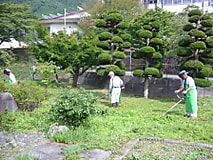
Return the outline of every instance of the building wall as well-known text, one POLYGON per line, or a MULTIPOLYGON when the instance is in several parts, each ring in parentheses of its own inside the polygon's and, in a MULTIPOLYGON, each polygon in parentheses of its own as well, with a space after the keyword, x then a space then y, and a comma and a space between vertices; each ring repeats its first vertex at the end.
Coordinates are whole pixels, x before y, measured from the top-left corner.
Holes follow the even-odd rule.
MULTIPOLYGON (((64 24, 50 24, 50 31, 49 29, 50 34, 55 33, 56 33, 61 30, 64 30, 65 26, 64 28, 64 24)), ((75 23, 67 23, 66 25, 66 29, 65 29, 68 34, 69 34, 74 31, 77 31, 77 24, 75 23)))

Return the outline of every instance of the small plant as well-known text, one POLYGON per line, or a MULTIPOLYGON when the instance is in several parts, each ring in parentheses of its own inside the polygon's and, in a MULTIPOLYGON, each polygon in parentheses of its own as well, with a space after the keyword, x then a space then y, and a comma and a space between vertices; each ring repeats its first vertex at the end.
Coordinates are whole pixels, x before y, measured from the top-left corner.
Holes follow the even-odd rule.
POLYGON ((37 158, 28 154, 23 154, 25 155, 20 155, 15 157, 15 160, 38 160, 41 158, 37 158))

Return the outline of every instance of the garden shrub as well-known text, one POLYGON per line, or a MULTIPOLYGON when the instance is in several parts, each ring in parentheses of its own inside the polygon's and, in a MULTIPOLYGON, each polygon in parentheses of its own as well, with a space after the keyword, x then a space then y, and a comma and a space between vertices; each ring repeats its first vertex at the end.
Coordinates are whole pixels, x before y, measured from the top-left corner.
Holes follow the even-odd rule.
POLYGON ((145 30, 141 29, 137 31, 137 35, 140 37, 145 38, 151 38, 152 36, 152 32, 148 30, 145 30))
POLYGON ((191 49, 189 48, 179 48, 177 54, 178 56, 187 57, 192 55, 193 53, 191 49))
POLYGON ((144 54, 151 54, 155 52, 155 48, 148 46, 144 46, 146 47, 142 47, 140 50, 141 53, 144 54))
POLYGON ((61 125, 75 126, 75 127, 80 125, 85 122, 86 119, 91 115, 97 114, 96 113, 96 109, 97 107, 95 103, 97 98, 91 93, 87 91, 84 89, 80 89, 80 91, 73 92, 65 91, 61 93, 57 100, 54 104, 53 103, 49 112, 50 118, 50 120, 61 125))
POLYGON ((203 14, 201 20, 206 20, 211 19, 211 16, 207 13, 208 14, 203 14))
POLYGON ((117 28, 124 29, 129 28, 129 23, 126 22, 122 22, 118 24, 117 27, 117 28))
POLYGON ((97 44, 97 46, 103 49, 107 49, 107 51, 110 47, 110 44, 106 41, 99 41, 97 44))
POLYGON ((101 65, 108 64, 110 62, 111 58, 110 54, 108 53, 103 53, 98 56, 99 64, 103 64, 101 65))
POLYGON ((193 24, 190 23, 185 25, 184 24, 183 29, 185 31, 189 31, 195 28, 193 24))
POLYGON ((100 76, 105 76, 106 74, 106 70, 102 68, 100 68, 96 70, 97 75, 100 76))
POLYGON ((122 48, 123 48, 127 49, 131 47, 133 45, 129 42, 125 42, 122 44, 122 48))
POLYGON ((112 71, 117 75, 124 76, 125 75, 125 71, 120 69, 118 66, 114 65, 109 65, 106 67, 106 71, 107 75, 110 71, 112 71))
POLYGON ((209 48, 213 48, 213 37, 208 37, 206 40, 207 45, 209 48))
POLYGON ((197 23, 200 19, 201 17, 198 15, 194 15, 196 16, 189 17, 188 21, 192 23, 197 23))
POLYGON ((153 54, 152 59, 162 59, 163 57, 161 53, 159 52, 157 52, 153 54))
POLYGON ((199 77, 204 78, 204 77, 208 77, 213 74, 213 71, 211 66, 210 65, 206 65, 200 70, 199 75, 199 77))
POLYGON ((145 69, 144 74, 145 75, 150 75, 154 77, 160 78, 161 76, 161 75, 160 71, 156 68, 152 67, 149 67, 145 69))
POLYGON ((115 36, 112 38, 112 42, 117 43, 122 43, 123 42, 122 38, 119 37, 119 36, 115 36))
POLYGON ((196 29, 192 29, 189 33, 189 35, 197 38, 204 38, 206 36, 204 32, 202 31, 200 31, 196 29))
POLYGON ((146 30, 147 30, 151 31, 152 29, 153 28, 149 25, 145 25, 142 27, 146 30))
POLYGON ((152 28, 157 29, 157 30, 160 29, 161 24, 159 24, 161 23, 156 21, 152 23, 151 24, 152 28))
POLYGON ((106 21, 102 19, 99 19, 95 21, 95 25, 98 27, 106 27, 107 24, 106 21))
POLYGON ((142 69, 136 69, 135 71, 134 69, 133 75, 138 77, 142 77, 144 72, 142 69))
POLYGON ((213 27, 213 21, 210 19, 206 20, 201 21, 201 25, 204 27, 213 27))
POLYGON ((198 49, 206 49, 206 44, 204 42, 200 41, 197 41, 195 42, 191 44, 190 43, 190 48, 195 50, 198 49))
POLYGON ((153 67, 159 69, 163 68, 163 63, 162 62, 158 62, 154 65, 153 66, 153 67))
POLYGON ((213 36, 213 29, 209 29, 211 30, 208 30, 206 34, 209 36, 213 36))
POLYGON ((183 47, 187 47, 196 40, 192 39, 194 38, 189 37, 185 37, 181 39, 178 43, 179 46, 183 47))
POLYGON ((41 102, 47 98, 47 94, 45 89, 36 83, 24 81, 17 85, 10 85, 5 82, 0 81, 0 91, 1 93, 6 92, 8 92, 12 94, 18 106, 18 109, 23 110, 29 110, 31 111, 40 106, 41 102))
POLYGON ((127 41, 130 40, 131 40, 132 36, 130 34, 126 33, 122 34, 121 33, 121 38, 126 41, 127 39, 127 41))
POLYGON ((194 10, 191 10, 188 14, 189 17, 197 15, 201 16, 202 14, 201 10, 197 9, 192 9, 194 10))
POLYGON ((118 61, 114 64, 116 65, 121 69, 125 69, 125 63, 122 61, 118 61))
POLYGON ((109 32, 103 32, 99 34, 99 40, 103 41, 108 40, 112 38, 112 34, 109 32))
POLYGON ((184 70, 191 69, 202 69, 204 65, 203 63, 197 60, 190 60, 186 62, 181 65, 180 68, 181 70, 186 69, 184 70))
POLYGON ((212 84, 211 80, 203 78, 195 78, 195 82, 197 86, 202 87, 210 87, 212 84))
POLYGON ((162 45, 163 44, 163 40, 159 38, 152 38, 150 41, 151 44, 156 45, 162 45))
POLYGON ((123 52, 119 51, 115 51, 113 55, 114 58, 119 59, 125 59, 126 58, 126 54, 123 52))
POLYGON ((107 21, 112 21, 116 23, 118 23, 122 21, 123 17, 121 14, 117 13, 112 13, 107 16, 107 21))

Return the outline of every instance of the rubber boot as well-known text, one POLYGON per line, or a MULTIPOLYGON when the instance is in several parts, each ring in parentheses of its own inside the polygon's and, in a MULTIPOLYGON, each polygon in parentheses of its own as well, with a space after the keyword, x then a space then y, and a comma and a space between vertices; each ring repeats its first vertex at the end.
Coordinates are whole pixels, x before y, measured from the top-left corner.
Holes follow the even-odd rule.
POLYGON ((119 105, 119 102, 116 102, 116 107, 120 106, 119 105))
POLYGON ((116 108, 116 103, 112 103, 112 107, 115 108, 116 108))

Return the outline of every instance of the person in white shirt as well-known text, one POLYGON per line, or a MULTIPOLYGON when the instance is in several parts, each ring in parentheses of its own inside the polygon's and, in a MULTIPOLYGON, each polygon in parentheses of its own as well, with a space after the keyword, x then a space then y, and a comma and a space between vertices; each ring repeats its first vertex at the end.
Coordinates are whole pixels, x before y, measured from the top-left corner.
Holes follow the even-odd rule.
POLYGON ((11 70, 6 68, 5 70, 4 68, 4 74, 8 75, 8 83, 11 84, 17 84, 17 82, 15 76, 11 71, 11 70))
POLYGON ((179 73, 179 77, 183 80, 183 84, 182 88, 181 88, 177 90, 175 90, 176 95, 177 94, 181 92, 185 95, 185 99, 186 111, 188 117, 191 117, 196 118, 197 116, 198 109, 197 102, 197 92, 195 83, 192 77, 191 77, 187 75, 189 73, 184 70, 179 73))
POLYGON ((123 82, 117 75, 116 77, 113 71, 110 71, 108 75, 110 77, 109 88, 109 96, 111 100, 111 103, 113 107, 117 107, 119 106, 119 102, 121 102, 121 89, 125 88, 124 87, 123 82))

